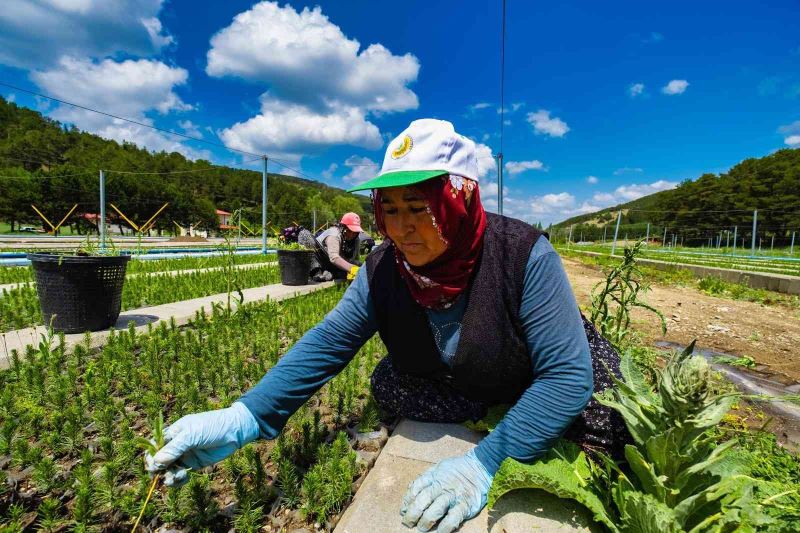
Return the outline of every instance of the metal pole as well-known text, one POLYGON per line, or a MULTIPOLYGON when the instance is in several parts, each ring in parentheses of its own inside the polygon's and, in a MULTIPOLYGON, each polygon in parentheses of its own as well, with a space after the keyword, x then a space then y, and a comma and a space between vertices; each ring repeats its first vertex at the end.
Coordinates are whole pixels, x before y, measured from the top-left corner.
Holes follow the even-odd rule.
POLYGON ((617 241, 618 233, 620 225, 621 219, 621 211, 619 211, 614 234, 614 239, 613 241, 611 255, 614 256, 617 241))
POLYGON ((574 225, 571 225, 568 237, 568 245, 571 241, 572 234, 574 226, 574 225))
POLYGON ((316 210, 314 207, 313 211, 312 226, 312 233, 316 232, 316 210))
POLYGON ((673 250, 676 246, 677 242, 677 234, 673 234, 673 250))
POLYGON ((793 251, 795 240, 795 231, 793 231, 792 234, 790 250, 790 255, 793 255, 793 251))
POLYGON ((756 235, 757 233, 757 209, 755 209, 753 215, 752 237, 751 250, 751 256, 755 256, 756 235))
POLYGON ((735 255, 736 248, 737 234, 738 226, 736 226, 734 227, 733 246, 732 255, 735 255))
POLYGON ((726 251, 729 247, 730 241, 730 235, 729 230, 725 230, 726 236, 726 251))
POLYGON ((498 214, 503 215, 503 166, 502 164, 503 154, 498 152, 497 156, 498 178, 498 214))
POLYGON ((662 239, 662 248, 665 247, 666 238, 667 228, 665 225, 664 232, 662 239))
POLYGON ((100 248, 101 254, 105 254, 106 246, 106 225, 105 227, 106 213, 105 188, 105 175, 103 170, 100 170, 99 174, 100 214, 100 220, 98 221, 98 225, 100 236, 100 248))
POLYGON ((650 224, 651 223, 647 223, 646 237, 645 242, 649 243, 650 224))
POLYGON ((771 239, 771 246, 770 250, 772 254, 774 247, 774 241, 775 237, 774 232, 771 239))
POLYGON ((603 246, 605 244, 606 240, 606 236, 607 226, 604 226, 603 242, 603 246))
POLYGON ((267 251, 267 178, 268 157, 264 155, 263 160, 264 163, 262 177, 262 248, 261 253, 266 255, 267 251))

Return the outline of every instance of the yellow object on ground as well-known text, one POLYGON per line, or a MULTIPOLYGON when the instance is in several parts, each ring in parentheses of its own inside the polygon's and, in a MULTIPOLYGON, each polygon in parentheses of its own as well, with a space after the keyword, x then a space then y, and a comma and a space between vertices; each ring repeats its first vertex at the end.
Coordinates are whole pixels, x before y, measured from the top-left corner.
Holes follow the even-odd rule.
POLYGON ((351 281, 355 279, 357 272, 358 274, 359 267, 360 266, 352 266, 347 276, 347 281, 351 281))

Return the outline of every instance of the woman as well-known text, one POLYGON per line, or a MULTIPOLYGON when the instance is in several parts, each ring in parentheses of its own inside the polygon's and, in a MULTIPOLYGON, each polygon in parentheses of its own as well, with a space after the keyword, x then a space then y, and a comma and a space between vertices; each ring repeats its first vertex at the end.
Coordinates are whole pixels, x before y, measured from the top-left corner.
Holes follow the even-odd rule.
POLYGON ((329 281, 333 279, 344 279, 353 268, 361 265, 358 261, 359 251, 359 236, 363 230, 360 225, 360 218, 358 214, 350 212, 345 213, 338 224, 327 229, 314 239, 310 231, 303 229, 298 236, 298 243, 316 252, 311 266, 310 277, 315 281, 329 281))
POLYGON ((591 393, 611 386, 607 368, 618 371, 618 356, 581 316, 559 258, 543 234, 522 221, 486 213, 480 203, 474 142, 456 134, 450 122, 418 119, 389 145, 380 176, 357 189, 373 189, 376 223, 386 241, 373 251, 336 308, 318 325, 307 333, 255 387, 229 408, 184 417, 167 429, 168 444, 147 462, 151 471, 167 469, 167 483, 185 480, 185 467, 199 467, 219 461, 252 439, 276 437, 292 413, 342 368, 377 330, 389 351, 372 374, 373 395, 382 408, 396 415, 430 422, 459 422, 483 418, 489 405, 506 404, 512 406, 497 427, 469 453, 439 462, 410 485, 400 510, 403 523, 427 531, 438 523, 438 531, 453 531, 483 508, 495 472, 507 456, 529 463, 544 453, 564 434, 589 450, 600 449, 616 455, 625 436, 621 421, 591 398, 591 393))

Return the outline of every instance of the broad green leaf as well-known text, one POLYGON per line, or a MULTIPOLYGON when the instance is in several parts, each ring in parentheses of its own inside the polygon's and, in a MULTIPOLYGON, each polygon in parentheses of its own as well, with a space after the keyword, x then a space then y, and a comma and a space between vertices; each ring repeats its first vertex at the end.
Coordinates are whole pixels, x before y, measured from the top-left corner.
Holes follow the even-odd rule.
POLYGON ((544 490, 561 498, 572 499, 586 507, 593 515, 595 520, 605 525, 614 532, 618 530, 599 496, 592 489, 591 468, 585 455, 578 446, 562 439, 544 456, 531 464, 524 464, 510 458, 505 460, 495 476, 488 498, 488 504, 490 509, 500 497, 513 490, 531 488, 544 490))
POLYGON ((653 468, 653 465, 646 460, 635 446, 625 445, 625 456, 631 469, 638 480, 642 492, 652 495, 660 502, 665 503, 668 489, 664 484, 664 478, 657 475, 653 468))
POLYGON ((667 506, 650 495, 635 491, 626 491, 624 495, 624 505, 621 510, 623 531, 627 533, 677 533, 682 531, 672 510, 667 506))
POLYGON ((625 383, 641 398, 646 399, 649 403, 653 403, 657 402, 657 396, 634 360, 628 350, 622 357, 620 361, 620 370, 625 383))

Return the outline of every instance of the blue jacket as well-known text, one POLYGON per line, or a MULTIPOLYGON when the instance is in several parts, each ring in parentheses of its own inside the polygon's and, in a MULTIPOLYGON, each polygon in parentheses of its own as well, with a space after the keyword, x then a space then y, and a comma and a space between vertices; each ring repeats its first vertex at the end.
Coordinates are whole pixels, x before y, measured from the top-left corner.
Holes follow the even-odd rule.
MULTIPOLYGON (((586 405, 592 394, 592 371, 589 346, 574 296, 559 257, 545 237, 541 236, 532 248, 526 269, 520 313, 533 370, 533 382, 494 430, 478 444, 476 455, 490 473, 494 473, 505 458, 511 457, 523 462, 530 462, 548 450, 586 405)), ((362 268, 338 304, 320 323, 305 334, 256 385, 240 399, 256 417, 263 438, 276 438, 291 415, 313 394, 348 364, 357 352, 378 330, 367 281, 366 270, 362 268)), ((465 307, 463 298, 445 311, 427 311, 431 329, 442 333, 437 346, 445 363, 455 353, 465 307)))

